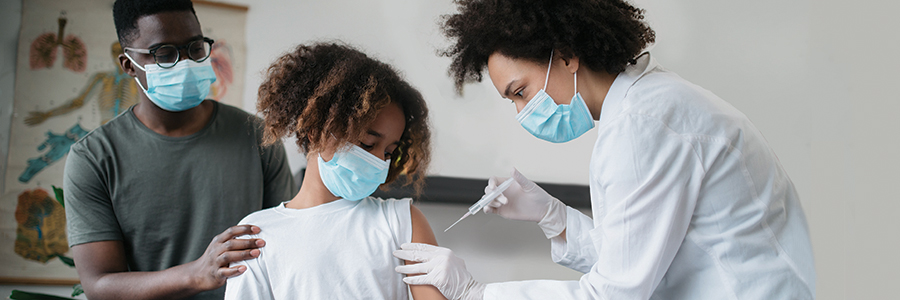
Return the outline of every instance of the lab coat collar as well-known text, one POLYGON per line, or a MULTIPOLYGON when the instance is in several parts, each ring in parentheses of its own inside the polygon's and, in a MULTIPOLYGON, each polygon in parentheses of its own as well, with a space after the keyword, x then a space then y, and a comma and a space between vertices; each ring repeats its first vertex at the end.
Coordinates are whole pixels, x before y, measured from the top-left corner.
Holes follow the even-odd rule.
POLYGON ((625 71, 619 73, 610 88, 601 107, 600 124, 608 122, 622 111, 622 103, 629 89, 642 77, 658 67, 659 65, 649 52, 644 52, 636 59, 636 63, 628 65, 625 71))

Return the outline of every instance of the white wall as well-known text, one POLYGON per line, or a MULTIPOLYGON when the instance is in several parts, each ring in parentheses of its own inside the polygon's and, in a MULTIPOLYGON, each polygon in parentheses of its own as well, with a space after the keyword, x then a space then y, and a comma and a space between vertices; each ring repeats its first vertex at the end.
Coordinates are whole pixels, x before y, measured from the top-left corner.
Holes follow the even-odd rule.
MULTIPOLYGON (((888 286, 899 280, 900 254, 900 218, 892 217, 900 208, 900 197, 892 186, 897 183, 900 161, 896 154, 900 145, 900 105, 896 70, 900 67, 897 12, 900 4, 887 0, 842 1, 772 0, 748 1, 697 0, 635 0, 659 36, 653 52, 664 66, 718 94, 748 115, 765 135, 798 188, 809 221, 818 272, 817 292, 820 299, 892 299, 888 286)), ((410 81, 422 90, 432 111, 435 140, 433 174, 483 178, 504 173, 514 166, 539 181, 585 184, 593 133, 561 146, 532 139, 514 120, 514 107, 501 100, 489 83, 468 86, 463 98, 455 97, 446 70, 450 59, 434 56, 435 51, 446 44, 436 25, 439 16, 455 9, 448 0, 312 1, 243 1, 228 1, 249 5, 248 30, 248 87, 260 83, 259 73, 253 74, 296 43, 325 38, 337 38, 348 41, 403 70, 410 81)), ((485 263, 504 257, 499 254, 513 238, 503 239, 510 227, 497 228, 505 222, 496 220, 475 238, 462 230, 437 235, 441 243, 458 249, 467 260, 485 263)), ((477 276, 493 279, 548 278, 541 269, 501 275, 509 269, 548 259, 537 251, 532 255, 473 272, 477 276)), ((439 210, 426 206, 422 208, 437 232, 463 210, 439 210)), ((547 243, 539 239, 522 248, 545 249, 547 243)), ((255 91, 247 88, 246 107, 252 110, 255 91)))
MULTIPOLYGON (((893 187, 898 181, 900 137, 900 100, 895 70, 900 69, 897 2, 886 0, 841 1, 777 0, 740 1, 716 0, 634 0, 637 6, 647 9, 647 19, 659 37, 653 52, 664 66, 721 96, 748 115, 767 138, 799 190, 811 230, 818 275, 818 299, 896 299, 889 287, 899 280, 900 219, 893 215, 900 210, 900 197, 893 187)), ((537 181, 585 184, 593 133, 563 145, 549 144, 529 136, 514 120, 514 108, 499 97, 489 83, 467 86, 464 97, 457 97, 445 70, 450 60, 433 54, 446 43, 436 25, 439 15, 454 11, 450 0, 378 0, 366 1, 224 0, 250 6, 247 22, 248 49, 245 108, 254 112, 255 91, 265 67, 280 54, 301 42, 334 38, 347 41, 402 70, 409 81, 423 92, 431 108, 435 142, 433 174, 482 178, 505 173, 515 166, 537 181)), ((445 234, 440 232, 464 211, 464 206, 425 204, 421 205, 441 244, 455 249, 465 260, 476 278, 487 282, 538 278, 577 279, 579 274, 549 263, 548 246, 536 226, 478 214, 445 234)), ((14 66, 8 38, 19 31, 3 24, 0 66, 14 66)), ((10 102, 0 84, 0 131, 9 120, 1 109, 10 102)), ((5 67, 0 72, 0 83, 5 83, 10 73, 5 67)), ((6 12, 12 1, 3 0, 3 17, 16 14, 6 12)), ((291 161, 297 167, 299 154, 291 161)))

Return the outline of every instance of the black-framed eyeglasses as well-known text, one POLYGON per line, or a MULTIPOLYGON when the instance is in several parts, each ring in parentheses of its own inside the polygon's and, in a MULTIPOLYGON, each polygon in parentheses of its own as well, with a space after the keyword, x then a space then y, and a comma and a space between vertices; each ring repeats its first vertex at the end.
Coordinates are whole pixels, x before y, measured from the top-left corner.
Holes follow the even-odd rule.
POLYGON ((177 46, 169 44, 156 46, 149 49, 141 49, 126 47, 122 49, 139 53, 152 55, 157 65, 162 68, 173 68, 180 60, 181 49, 187 49, 188 58, 196 62, 203 62, 210 56, 211 48, 215 40, 205 37, 192 41, 185 45, 177 46))

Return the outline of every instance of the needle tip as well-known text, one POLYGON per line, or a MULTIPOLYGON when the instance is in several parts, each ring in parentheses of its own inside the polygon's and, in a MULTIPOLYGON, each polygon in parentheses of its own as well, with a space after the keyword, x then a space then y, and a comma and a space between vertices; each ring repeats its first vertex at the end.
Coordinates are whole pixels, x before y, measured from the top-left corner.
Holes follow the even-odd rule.
POLYGON ((470 215, 471 214, 467 212, 467 213, 463 215, 460 219, 455 222, 446 229, 443 231, 446 232, 451 228, 453 227, 458 223, 470 215))

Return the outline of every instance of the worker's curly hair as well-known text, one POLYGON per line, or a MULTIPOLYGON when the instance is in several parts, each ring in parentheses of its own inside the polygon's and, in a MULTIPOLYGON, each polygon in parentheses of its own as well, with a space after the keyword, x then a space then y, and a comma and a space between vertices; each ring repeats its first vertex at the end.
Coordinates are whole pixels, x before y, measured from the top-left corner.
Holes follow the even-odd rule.
POLYGON ((445 36, 456 43, 439 54, 453 58, 449 71, 455 80, 457 91, 461 93, 464 83, 481 81, 483 71, 490 55, 496 52, 512 58, 525 59, 543 64, 548 62, 551 51, 556 50, 565 58, 577 56, 582 64, 594 71, 603 71, 613 74, 621 73, 629 63, 634 63, 635 59, 647 45, 655 41, 655 33, 643 20, 643 10, 634 7, 622 0, 455 0, 459 13, 443 16, 442 27, 445 36))
POLYGON ((387 179, 383 187, 405 173, 407 179, 405 184, 415 183, 416 190, 420 191, 424 181, 424 174, 430 160, 430 131, 427 119, 428 110, 422 95, 399 76, 393 68, 349 46, 333 43, 320 43, 311 45, 299 45, 292 51, 280 57, 268 68, 266 77, 259 88, 257 108, 264 117, 264 144, 271 144, 286 136, 295 136, 301 149, 308 153, 326 150, 333 151, 349 142, 355 144, 363 137, 381 109, 391 103, 398 104, 405 116, 405 127, 399 146, 393 151, 387 179))

